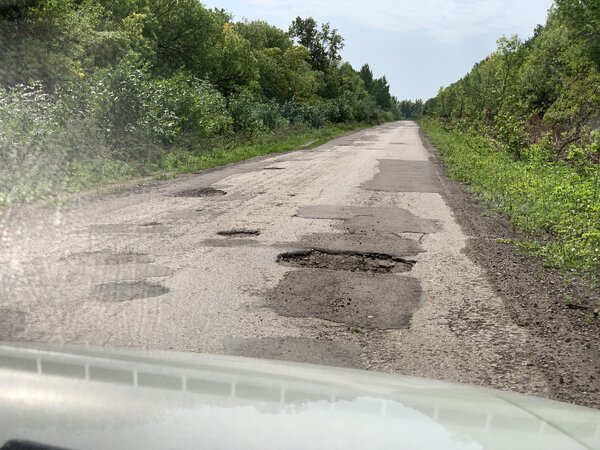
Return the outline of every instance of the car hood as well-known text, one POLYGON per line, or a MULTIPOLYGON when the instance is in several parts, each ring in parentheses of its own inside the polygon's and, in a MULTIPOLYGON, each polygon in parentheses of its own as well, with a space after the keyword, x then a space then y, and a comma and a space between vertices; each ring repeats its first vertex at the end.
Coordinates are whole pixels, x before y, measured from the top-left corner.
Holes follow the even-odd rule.
POLYGON ((0 446, 9 440, 20 439, 72 449, 117 448, 174 448, 317 449, 356 448, 465 449, 600 448, 600 411, 509 393, 415 378, 339 368, 233 357, 169 352, 7 344, 0 343, 0 446))

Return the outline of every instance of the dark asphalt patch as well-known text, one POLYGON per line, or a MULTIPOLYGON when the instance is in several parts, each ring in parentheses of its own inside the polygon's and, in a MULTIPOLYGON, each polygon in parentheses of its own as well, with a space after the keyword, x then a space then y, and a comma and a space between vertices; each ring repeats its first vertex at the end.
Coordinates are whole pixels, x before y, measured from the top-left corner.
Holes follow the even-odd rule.
POLYGON ((258 236, 261 234, 260 230, 252 229, 233 229, 231 230, 217 231, 217 235, 234 238, 250 236, 258 236))
POLYGON ((73 254, 63 259, 73 260, 86 265, 118 265, 134 263, 148 263, 152 261, 147 254, 128 252, 119 253, 107 251, 97 251, 93 252, 84 252, 73 254))
POLYGON ((407 272, 413 269, 415 262, 385 254, 349 252, 351 251, 339 252, 314 249, 310 250, 284 253, 277 257, 277 262, 283 265, 292 267, 311 268, 317 268, 355 272, 384 273, 396 273, 407 272))
POLYGON ((224 343, 224 350, 227 355, 240 356, 315 364, 344 367, 357 367, 361 351, 360 347, 355 344, 341 341, 325 339, 316 339, 297 337, 270 337, 266 338, 227 338, 224 343))
POLYGON ((358 273, 318 269, 298 269, 287 273, 275 288, 268 291, 266 295, 266 304, 281 316, 304 318, 316 318, 368 329, 409 329, 412 316, 422 303, 423 294, 418 280, 403 275, 358 273))
POLYGON ((375 231, 393 233, 435 233, 439 227, 437 221, 429 219, 424 219, 414 215, 409 211, 404 209, 391 207, 355 207, 332 205, 318 205, 298 208, 297 217, 316 219, 336 219, 344 221, 344 227, 351 233, 363 232, 368 233, 375 231))
POLYGON ((401 237, 392 233, 352 233, 313 233, 302 237, 300 242, 296 246, 307 249, 314 248, 325 249, 333 251, 344 251, 387 254, 404 257, 413 257, 423 251, 421 245, 418 241, 401 237))
POLYGON ((196 188, 183 190, 173 194, 174 197, 212 197, 226 195, 226 192, 222 190, 209 187, 202 187, 196 188))
POLYGON ((7 341, 14 340, 16 336, 23 332, 25 328, 25 313, 19 310, 11 308, 0 308, 0 341, 7 341))
POLYGON ((168 288, 159 284, 154 284, 144 281, 138 281, 134 282, 119 282, 105 283, 94 286, 92 290, 92 294, 96 300, 103 302, 118 302, 157 297, 163 295, 169 292, 168 288))
POLYGON ((372 180, 365 183, 361 186, 363 189, 370 190, 392 192, 410 192, 437 193, 441 192, 441 186, 439 178, 433 165, 430 161, 415 161, 379 159, 379 171, 372 180))

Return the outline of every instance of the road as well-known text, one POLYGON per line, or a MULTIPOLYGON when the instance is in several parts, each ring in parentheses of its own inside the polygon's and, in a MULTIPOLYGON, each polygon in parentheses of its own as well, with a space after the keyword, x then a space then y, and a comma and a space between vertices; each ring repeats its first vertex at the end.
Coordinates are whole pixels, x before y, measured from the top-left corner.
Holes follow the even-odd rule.
POLYGON ((486 385, 545 395, 549 388, 539 368, 529 360, 527 329, 514 324, 483 269, 464 254, 469 236, 463 232, 445 198, 446 180, 423 143, 415 122, 395 122, 342 137, 314 150, 295 151, 172 180, 131 187, 102 195, 83 197, 76 203, 59 206, 35 205, 8 210, 0 225, 0 339, 232 354, 338 365, 486 385))

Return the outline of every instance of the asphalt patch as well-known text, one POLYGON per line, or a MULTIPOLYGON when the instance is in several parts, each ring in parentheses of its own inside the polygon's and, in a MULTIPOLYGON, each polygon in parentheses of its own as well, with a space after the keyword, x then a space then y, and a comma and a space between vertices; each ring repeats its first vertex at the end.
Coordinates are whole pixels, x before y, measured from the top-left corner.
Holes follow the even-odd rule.
POLYGON ((412 315, 423 304, 423 293, 418 280, 407 276, 395 274, 379 274, 359 272, 355 273, 351 272, 309 268, 290 271, 283 277, 276 287, 266 293, 266 304, 281 316, 303 318, 315 318, 367 329, 409 329, 412 315))
POLYGON ((165 294, 169 292, 168 288, 159 284, 154 284, 144 281, 137 281, 133 282, 113 282, 100 284, 93 287, 92 293, 96 300, 103 302, 114 303, 133 300, 157 297, 165 294))
POLYGON ((313 249, 311 250, 284 253, 278 256, 277 261, 280 264, 292 267, 311 268, 317 268, 355 272, 384 273, 394 273, 409 272, 413 267, 416 262, 385 254, 369 253, 363 253, 347 251, 343 252, 334 252, 325 250, 313 249))
POLYGON ((363 184, 362 188, 368 190, 392 192, 410 192, 437 193, 441 192, 441 184, 433 164, 429 161, 417 161, 383 159, 379 161, 379 171, 373 179, 363 184))
POLYGON ((231 230, 218 231, 216 235, 235 238, 251 236, 258 236, 261 234, 260 230, 252 229, 233 229, 231 230))
POLYGON ((196 188, 183 190, 173 194, 174 197, 212 197, 226 195, 226 192, 222 190, 209 187, 202 187, 196 188))
POLYGON ((224 352, 228 355, 287 361, 343 367, 358 367, 361 351, 360 347, 355 344, 336 340, 322 339, 315 339, 300 337, 268 337, 266 338, 227 338, 224 343, 224 352))
POLYGON ((23 332, 25 328, 25 313, 19 310, 10 308, 0 308, 0 341, 7 341, 14 340, 16 336, 23 332))
POLYGON ((416 216, 406 209, 391 207, 356 207, 333 205, 318 205, 314 206, 299 207, 297 217, 315 219, 344 220, 343 227, 351 233, 369 233, 374 231, 392 233, 419 233, 428 234, 438 232, 439 225, 437 221, 416 216))

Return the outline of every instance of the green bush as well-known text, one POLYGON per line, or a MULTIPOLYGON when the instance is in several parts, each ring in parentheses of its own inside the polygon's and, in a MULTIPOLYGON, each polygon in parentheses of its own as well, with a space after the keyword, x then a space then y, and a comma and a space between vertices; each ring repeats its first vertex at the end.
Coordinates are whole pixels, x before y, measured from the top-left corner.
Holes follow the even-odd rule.
POLYGON ((600 175, 598 168, 581 172, 564 162, 551 162, 537 159, 516 161, 508 154, 494 147, 493 142, 479 135, 445 129, 439 121, 429 118, 421 120, 421 124, 429 139, 439 150, 442 158, 447 165, 449 176, 468 183, 471 190, 477 194, 493 208, 506 214, 516 226, 533 234, 544 232, 550 233, 554 238, 549 241, 542 239, 532 247, 549 265, 564 269, 573 269, 597 278, 600 268, 600 175))

